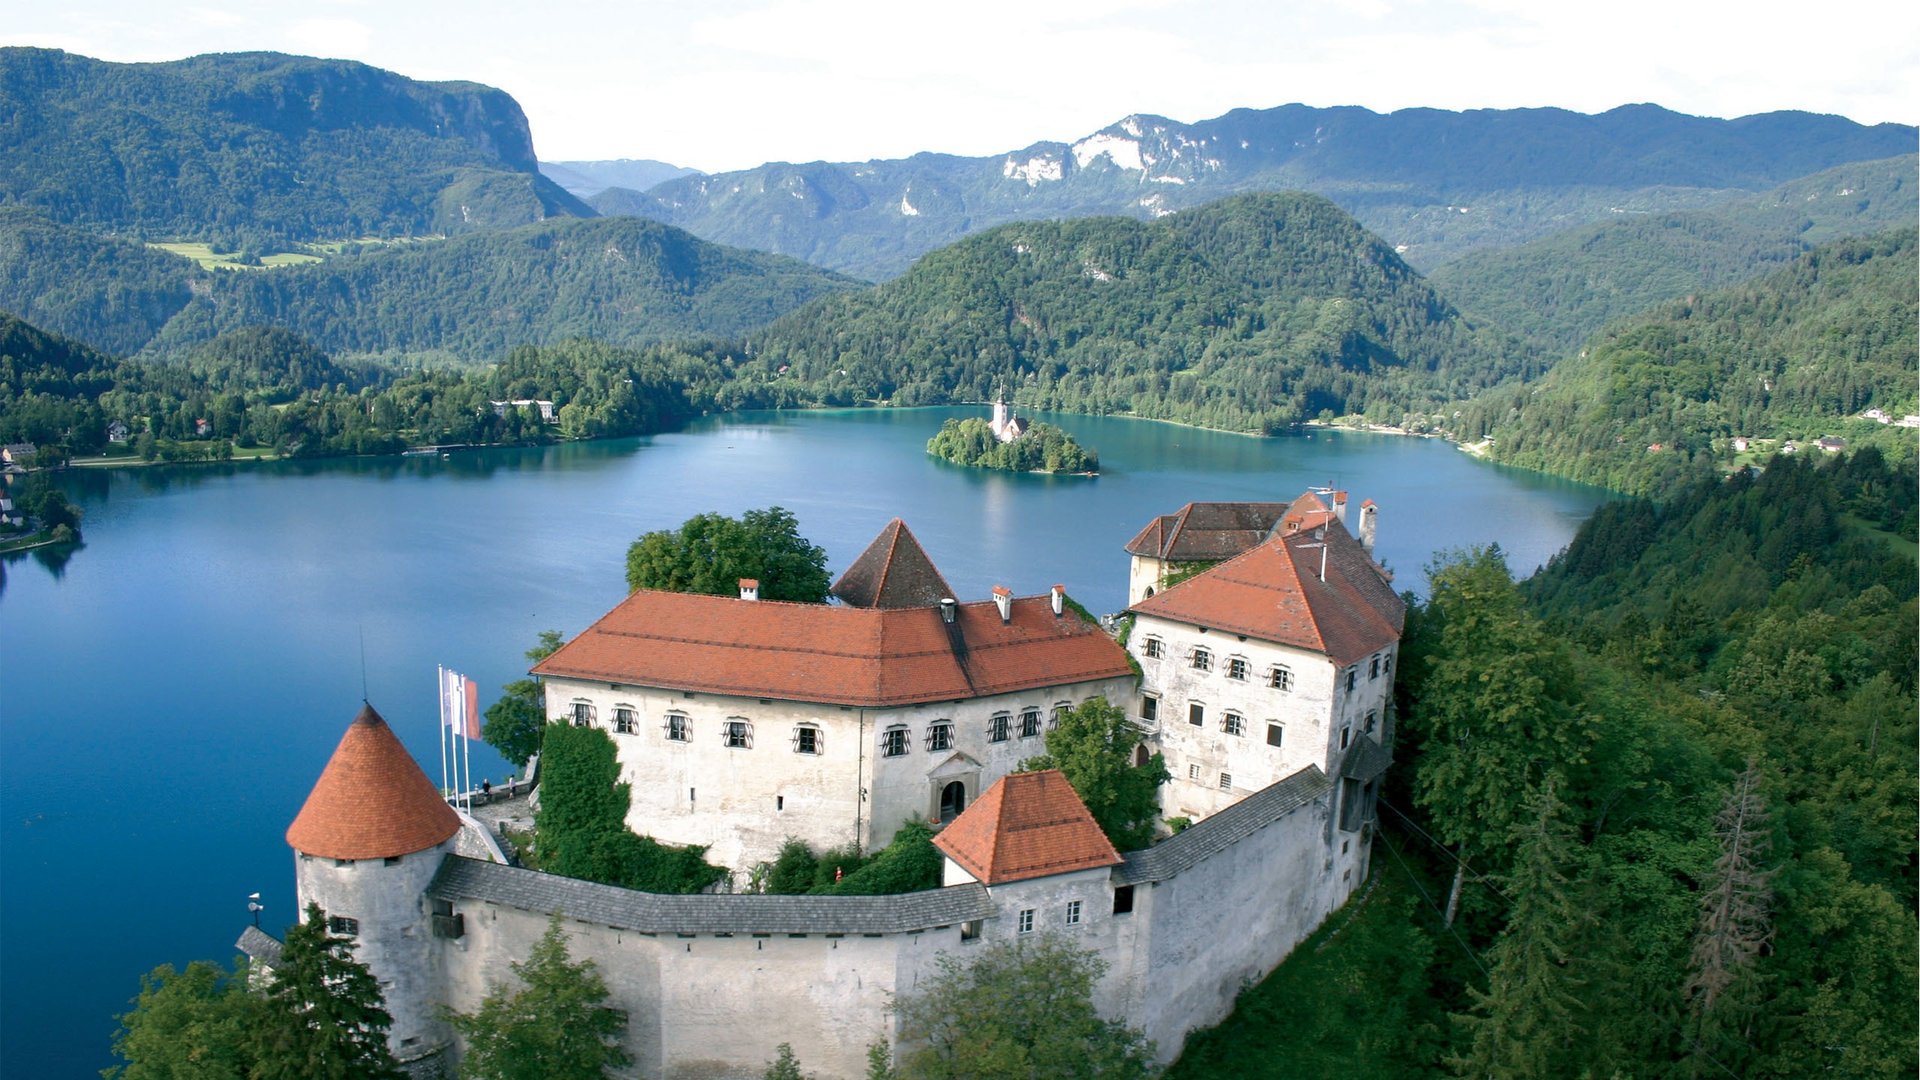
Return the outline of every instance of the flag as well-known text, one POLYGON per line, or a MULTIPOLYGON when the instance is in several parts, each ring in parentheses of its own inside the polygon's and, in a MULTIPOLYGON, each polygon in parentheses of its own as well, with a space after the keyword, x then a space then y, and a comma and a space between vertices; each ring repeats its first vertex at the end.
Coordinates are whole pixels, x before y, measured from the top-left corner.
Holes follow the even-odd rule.
POLYGON ((465 732, 467 738, 476 739, 481 737, 477 707, 478 697, 477 686, 474 680, 463 677, 462 695, 464 700, 465 732))
POLYGON ((449 669, 440 668, 439 700, 442 728, 458 732, 462 727, 462 716, 463 710, 459 702, 461 687, 461 676, 449 669))

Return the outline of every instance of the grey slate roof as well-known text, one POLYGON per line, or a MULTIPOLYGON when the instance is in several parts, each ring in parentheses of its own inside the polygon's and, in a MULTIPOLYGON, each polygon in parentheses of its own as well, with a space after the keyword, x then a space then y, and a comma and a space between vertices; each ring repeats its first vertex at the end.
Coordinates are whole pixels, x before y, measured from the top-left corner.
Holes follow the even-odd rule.
POLYGON ((445 857, 428 891, 434 898, 450 901, 486 901, 541 914, 558 912, 569 918, 644 933, 896 933, 917 931, 991 916, 996 912, 985 887, 976 883, 914 893, 880 896, 672 895, 652 894, 451 855, 445 857))
POLYGON ((248 926, 234 945, 258 965, 269 967, 279 964, 283 950, 282 942, 254 926, 248 926))
POLYGON ((1311 765, 1201 821, 1186 830, 1150 848, 1125 854, 1123 864, 1115 869, 1114 879, 1123 885, 1167 880, 1233 845, 1298 808, 1325 796, 1331 785, 1319 767, 1311 765))
POLYGON ((1344 757, 1340 771, 1343 778, 1356 780, 1365 783, 1382 775, 1392 760, 1392 754, 1369 736, 1361 736, 1344 757))
POLYGON ((832 586, 830 593, 850 606, 866 608, 901 608, 930 607, 956 595, 901 518, 893 518, 832 586))

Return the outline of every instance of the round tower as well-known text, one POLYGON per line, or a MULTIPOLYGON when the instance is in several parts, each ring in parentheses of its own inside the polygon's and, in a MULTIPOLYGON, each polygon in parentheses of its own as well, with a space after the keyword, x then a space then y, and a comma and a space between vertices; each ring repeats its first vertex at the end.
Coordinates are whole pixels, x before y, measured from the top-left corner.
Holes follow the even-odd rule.
POLYGON ((372 705, 365 705, 346 732, 285 836, 296 855, 296 884, 301 918, 309 902, 320 905, 334 933, 354 939, 354 954, 378 980, 393 1022, 388 1035, 392 1052, 403 1064, 440 1051, 451 1041, 448 1025, 437 1017, 428 886, 459 833, 461 820, 372 705))

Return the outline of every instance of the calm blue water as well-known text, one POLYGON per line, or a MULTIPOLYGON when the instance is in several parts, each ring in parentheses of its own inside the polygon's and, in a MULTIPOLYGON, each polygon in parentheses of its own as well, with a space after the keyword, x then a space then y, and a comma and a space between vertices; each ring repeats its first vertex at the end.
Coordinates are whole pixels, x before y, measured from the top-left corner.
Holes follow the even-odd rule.
MULTIPOLYGON (((1046 416, 1100 451, 1106 473, 1097 479, 1006 476, 951 467, 925 457, 923 443, 955 409, 748 415, 707 421, 684 434, 604 443, 420 458, 70 473, 64 481, 84 508, 86 545, 59 568, 31 555, 6 563, 0 622, 0 1074, 24 1077, 86 1077, 110 1062, 109 1038, 142 973, 163 962, 232 958, 250 891, 263 894, 266 927, 277 933, 294 918, 292 861, 283 834, 366 692, 434 776, 440 775, 434 716, 434 666, 454 665, 476 678, 488 702, 500 684, 525 672, 521 653, 545 627, 575 633, 623 597, 624 550, 635 536, 710 509, 730 513, 777 503, 791 509, 838 574, 893 515, 904 517, 962 598, 983 598, 996 583, 1030 595, 1059 582, 1096 612, 1124 603, 1127 540, 1152 516, 1193 500, 1284 499, 1326 482, 1382 505, 1378 551, 1403 588, 1422 589, 1421 567, 1441 548, 1498 541, 1524 574, 1564 545, 1603 493, 1476 462, 1438 441, 1330 433, 1264 440, 1123 420, 1046 416)), ((505 776, 504 763, 476 752, 473 776, 505 776)))

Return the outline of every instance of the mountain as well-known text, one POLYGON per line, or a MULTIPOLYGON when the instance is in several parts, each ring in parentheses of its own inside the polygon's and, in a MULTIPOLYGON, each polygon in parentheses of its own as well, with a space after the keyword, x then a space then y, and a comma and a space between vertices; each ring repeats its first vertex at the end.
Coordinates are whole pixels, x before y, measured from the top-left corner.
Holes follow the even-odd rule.
POLYGON ((635 195, 599 196, 601 213, 633 213, 677 224, 716 242, 788 254, 856 276, 879 280, 900 273, 920 255, 975 231, 1011 221, 1116 214, 1150 218, 1240 192, 1300 189, 1327 195, 1419 267, 1435 267, 1479 248, 1522 242, 1618 211, 1655 212, 1699 207, 1844 163, 1912 152, 1916 128, 1889 123, 1869 128, 1838 117, 1784 111, 1728 120, 1681 115, 1652 105, 1625 106, 1595 116, 1554 109, 1447 111, 1415 108, 1383 115, 1356 107, 1314 108, 1296 104, 1260 111, 1242 109, 1194 125, 1138 114, 1071 143, 1044 142, 991 158, 932 154, 863 163, 771 163, 746 171, 682 177, 635 195))
POLYGON ((1895 416, 1916 412, 1916 340, 1920 340, 1920 249, 1913 226, 1869 238, 1842 240, 1817 248, 1776 272, 1733 287, 1675 301, 1613 324, 1532 386, 1489 394, 1463 409, 1462 430, 1488 432, 1494 459, 1636 494, 1663 490, 1734 458, 1733 437, 1768 440, 1843 435, 1857 442, 1885 443, 1890 458, 1912 460, 1912 432, 1857 417, 1871 407, 1895 416))
POLYGON ((0 59, 0 204, 35 207, 57 223, 142 233, 150 238, 230 239, 252 247, 272 247, 289 241, 459 232, 523 224, 554 216, 591 216, 591 210, 539 173, 527 122, 518 104, 503 91, 467 82, 423 83, 358 63, 262 53, 204 55, 165 63, 115 64, 49 49, 3 48, 0 59))
POLYGON ((1526 244, 1473 253, 1431 272, 1431 281, 1462 308, 1531 339, 1535 346, 1556 356, 1572 351, 1610 320, 1647 309, 1661 302, 1737 282, 1783 265, 1822 242, 1845 236, 1870 234, 1914 221, 1916 172, 1920 159, 1908 156, 1845 165, 1796 180, 1773 191, 1704 210, 1654 214, 1616 214, 1606 222, 1575 227, 1526 244))
POLYGON ((542 173, 576 196, 586 199, 610 188, 621 188, 639 193, 658 184, 689 175, 699 175, 696 170, 648 159, 619 159, 615 160, 540 162, 539 167, 542 173))
POLYGON ((736 391, 752 386, 759 402, 853 404, 880 399, 903 405, 987 399, 1006 386, 1023 406, 1096 413, 1124 412, 1233 430, 1274 432, 1321 414, 1369 413, 1394 423, 1523 370, 1504 338, 1471 326, 1384 243, 1323 197, 1291 193, 1241 196, 1150 222, 1114 217, 1018 223, 980 233, 926 256, 900 277, 865 291, 829 297, 748 336, 750 366, 735 372, 736 391))

